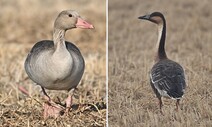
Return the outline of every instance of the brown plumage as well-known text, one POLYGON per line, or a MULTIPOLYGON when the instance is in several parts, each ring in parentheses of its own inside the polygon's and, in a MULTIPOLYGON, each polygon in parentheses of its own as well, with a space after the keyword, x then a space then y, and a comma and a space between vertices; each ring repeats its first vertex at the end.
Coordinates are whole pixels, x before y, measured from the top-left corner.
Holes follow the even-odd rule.
POLYGON ((181 65, 169 59, 168 58, 166 54, 165 49, 166 28, 166 22, 164 16, 159 12, 155 12, 151 14, 139 17, 139 19, 147 20, 157 24, 158 28, 158 41, 156 46, 157 50, 156 51, 155 64, 152 68, 150 74, 150 80, 151 86, 154 92, 159 100, 159 104, 161 112, 162 112, 162 101, 161 97, 165 97, 169 98, 176 99, 176 110, 178 110, 179 102, 183 95, 186 87, 185 77, 184 75, 184 71, 181 65))

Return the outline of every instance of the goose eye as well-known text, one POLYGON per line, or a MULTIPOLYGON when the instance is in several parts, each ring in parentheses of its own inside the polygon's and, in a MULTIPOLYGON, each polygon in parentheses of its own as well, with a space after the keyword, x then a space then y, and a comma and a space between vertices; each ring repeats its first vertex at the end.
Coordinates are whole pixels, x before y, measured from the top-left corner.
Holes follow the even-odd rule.
POLYGON ((67 15, 70 17, 73 17, 73 15, 71 14, 67 15))

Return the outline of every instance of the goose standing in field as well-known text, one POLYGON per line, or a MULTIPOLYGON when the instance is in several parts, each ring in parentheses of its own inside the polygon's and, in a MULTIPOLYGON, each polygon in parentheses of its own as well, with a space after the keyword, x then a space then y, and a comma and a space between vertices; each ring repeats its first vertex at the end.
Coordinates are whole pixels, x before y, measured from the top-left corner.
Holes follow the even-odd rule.
POLYGON ((44 105, 44 118, 52 115, 55 116, 56 111, 53 111, 60 107, 54 105, 55 104, 47 94, 44 89, 55 90, 66 90, 71 92, 66 100, 66 112, 70 108, 72 101, 72 97, 74 89, 76 88, 81 79, 84 72, 84 68, 85 66, 83 57, 80 52, 80 51, 75 45, 70 42, 65 41, 65 32, 70 29, 75 28, 80 28, 91 29, 95 27, 81 18, 77 12, 73 10, 65 10, 60 13, 54 22, 53 41, 49 40, 44 40, 36 43, 31 50, 26 59, 25 64, 25 68, 26 72, 31 80, 33 80, 36 84, 40 85, 45 96, 48 100, 50 105, 44 105))
POLYGON ((184 71, 180 64, 177 63, 167 58, 167 57, 164 46, 165 46, 166 30, 166 22, 164 16, 159 12, 155 12, 151 14, 139 17, 139 19, 142 19, 150 21, 158 25, 158 39, 156 47, 157 48, 155 61, 155 65, 152 67, 150 75, 150 80, 152 88, 156 95, 159 100, 160 111, 162 112, 162 101, 161 97, 165 97, 175 99, 176 101, 176 110, 178 110, 179 102, 183 95, 186 87, 185 77, 184 75, 184 71))

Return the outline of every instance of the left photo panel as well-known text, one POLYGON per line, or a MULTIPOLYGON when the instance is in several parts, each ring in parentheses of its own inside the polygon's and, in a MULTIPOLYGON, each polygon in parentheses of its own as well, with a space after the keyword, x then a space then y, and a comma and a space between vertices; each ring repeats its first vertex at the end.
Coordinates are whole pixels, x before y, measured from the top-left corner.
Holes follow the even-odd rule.
POLYGON ((88 1, 84 0, 57 0, 53 1, 49 0, 44 1, 40 0, 35 1, 29 0, 21 0, 19 1, 10 0, 6 1, 0 1, 0 6, 1 10, 0 15, 1 18, 0 23, 1 28, 0 31, 0 106, 0 124, 3 126, 78 126, 106 126, 106 74, 106 0, 92 0, 88 1))

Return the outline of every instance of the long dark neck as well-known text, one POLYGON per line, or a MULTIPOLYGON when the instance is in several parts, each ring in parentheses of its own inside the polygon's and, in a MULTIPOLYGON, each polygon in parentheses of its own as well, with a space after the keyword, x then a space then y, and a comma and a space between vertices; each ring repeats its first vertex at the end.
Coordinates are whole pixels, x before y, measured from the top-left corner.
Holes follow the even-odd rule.
POLYGON ((165 46, 166 32, 166 24, 165 19, 162 18, 163 22, 159 24, 158 25, 158 39, 157 43, 156 47, 157 45, 156 49, 157 47, 156 61, 163 59, 166 59, 167 57, 165 50, 165 46))

